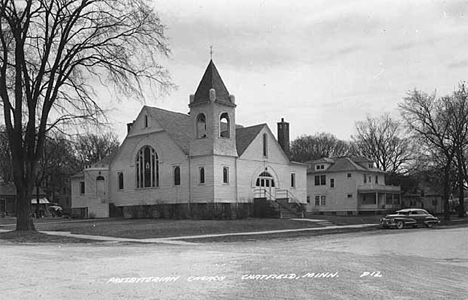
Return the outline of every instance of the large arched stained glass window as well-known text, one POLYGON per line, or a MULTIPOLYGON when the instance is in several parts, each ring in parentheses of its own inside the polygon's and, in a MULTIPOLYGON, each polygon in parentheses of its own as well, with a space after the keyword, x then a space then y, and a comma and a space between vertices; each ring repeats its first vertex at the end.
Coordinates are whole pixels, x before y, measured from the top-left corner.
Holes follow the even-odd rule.
POLYGON ((137 188, 158 187, 159 185, 159 170, 158 157, 156 152, 151 146, 145 146, 141 148, 137 155, 136 162, 136 174, 137 188))

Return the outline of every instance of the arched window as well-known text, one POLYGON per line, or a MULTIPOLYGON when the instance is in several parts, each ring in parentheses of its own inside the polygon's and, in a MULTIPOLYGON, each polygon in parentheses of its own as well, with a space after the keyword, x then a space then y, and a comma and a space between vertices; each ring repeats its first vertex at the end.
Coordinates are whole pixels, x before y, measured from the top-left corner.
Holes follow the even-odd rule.
POLYGON ((174 185, 180 185, 180 168, 181 167, 178 166, 174 167, 174 185))
POLYGON ((200 113, 197 117, 196 122, 197 138, 205 138, 207 137, 206 120, 206 116, 202 113, 200 113))
POLYGON ((199 171, 199 175, 201 176, 199 176, 200 184, 204 184, 205 182, 205 171, 204 167, 200 167, 199 171))
POLYGON ((137 188, 155 187, 159 187, 159 169, 158 158, 157 154, 153 148, 149 146, 143 146, 139 151, 137 155, 136 162, 136 174, 137 188))
POLYGON ((229 184, 229 168, 227 167, 223 167, 223 183, 228 184, 229 184))
POLYGON ((275 182, 273 176, 269 173, 265 171, 259 175, 259 176, 256 181, 256 186, 259 187, 275 187, 275 182))
POLYGON ((220 137, 224 137, 229 138, 230 136, 230 122, 228 113, 222 113, 220 117, 220 137))
POLYGON ((96 195, 99 197, 101 197, 105 195, 105 178, 102 176, 98 176, 96 179, 96 195))
POLYGON ((124 188, 124 177, 122 172, 118 172, 118 188, 119 190, 123 190, 124 188))

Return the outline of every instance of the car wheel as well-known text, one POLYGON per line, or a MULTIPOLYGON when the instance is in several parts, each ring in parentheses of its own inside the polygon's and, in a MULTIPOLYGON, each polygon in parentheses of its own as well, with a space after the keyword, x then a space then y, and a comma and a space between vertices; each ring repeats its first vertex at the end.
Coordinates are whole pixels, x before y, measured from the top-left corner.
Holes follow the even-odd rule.
POLYGON ((398 229, 402 229, 404 226, 404 222, 402 221, 397 221, 396 224, 396 228, 398 229))
POLYGON ((432 223, 426 223, 426 227, 429 228, 431 228, 435 225, 432 223))

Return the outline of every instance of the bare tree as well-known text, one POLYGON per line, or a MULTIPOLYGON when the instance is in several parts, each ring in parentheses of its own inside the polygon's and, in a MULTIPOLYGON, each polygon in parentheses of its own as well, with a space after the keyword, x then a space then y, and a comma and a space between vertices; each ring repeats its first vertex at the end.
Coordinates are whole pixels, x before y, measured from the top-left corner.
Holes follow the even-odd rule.
POLYGON ((98 104, 93 98, 94 93, 91 84, 108 83, 125 95, 142 95, 143 84, 162 86, 169 86, 167 74, 157 61, 161 58, 168 55, 169 51, 161 22, 147 0, 28 0, 22 1, 0 0, 0 97, 2 101, 7 135, 12 155, 13 175, 18 195, 17 208, 17 230, 35 230, 30 214, 30 200, 38 162, 42 154, 46 133, 51 128, 66 121, 83 119, 96 120, 102 112, 98 104))
POLYGON ((443 163, 444 208, 444 219, 450 219, 449 199, 450 195, 451 176, 450 176, 452 164, 461 146, 466 143, 468 120, 468 106, 466 102, 466 91, 465 85, 460 85, 459 90, 452 95, 439 98, 437 98, 435 93, 430 95, 416 90, 409 92, 407 96, 400 105, 402 116, 420 144, 423 151, 427 153, 438 153, 440 159, 443 163))
POLYGON ((119 147, 119 143, 118 139, 116 135, 112 133, 106 133, 101 135, 94 134, 90 134, 78 136, 74 144, 75 153, 83 169, 85 165, 93 164, 103 159, 107 156, 115 152, 119 147))
POLYGON ((356 122, 356 135, 351 136, 358 155, 364 156, 374 160, 378 168, 389 173, 390 175, 399 173, 400 174, 408 172, 408 164, 412 159, 414 148, 410 140, 404 136, 404 129, 400 122, 391 118, 388 113, 379 117, 373 118, 369 116, 363 121, 356 122))
POLYGON ((292 160, 300 162, 304 162, 318 159, 324 157, 332 157, 343 156, 351 154, 351 148, 349 143, 338 139, 333 135, 329 133, 318 133, 313 136, 305 135, 298 138, 291 143, 291 149, 290 151, 292 160))

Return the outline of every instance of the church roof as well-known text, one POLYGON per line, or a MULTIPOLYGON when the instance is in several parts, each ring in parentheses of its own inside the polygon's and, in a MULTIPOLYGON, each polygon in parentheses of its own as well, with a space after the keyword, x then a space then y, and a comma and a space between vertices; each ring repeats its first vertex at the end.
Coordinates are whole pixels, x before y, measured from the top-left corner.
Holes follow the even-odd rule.
MULTIPOLYGON (((151 115, 152 115, 157 119, 159 124, 165 129, 168 134, 181 149, 187 154, 189 154, 192 130, 190 122, 190 116, 186 114, 174 112, 154 107, 147 107, 151 115)), ((248 127, 236 127, 236 145, 238 156, 242 155, 247 148, 252 142, 266 124, 261 124, 248 127)))
POLYGON ((210 89, 214 89, 216 92, 216 102, 224 103, 225 104, 234 105, 230 99, 228 91, 221 78, 217 69, 212 60, 211 59, 204 74, 195 93, 193 102, 190 105, 207 102, 211 101, 210 100, 210 89))
POLYGON ((251 127, 237 128, 236 131, 236 144, 237 152, 239 156, 243 154, 243 153, 252 142, 259 133, 266 125, 267 124, 258 124, 260 125, 249 126, 251 127))
POLYGON ((166 131, 176 144, 187 154, 189 153, 192 130, 190 123, 190 116, 186 114, 170 111, 154 107, 146 107, 150 113, 166 131))

